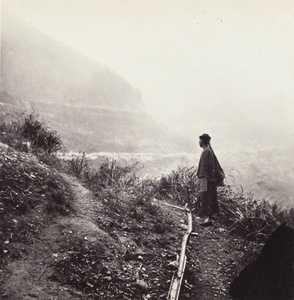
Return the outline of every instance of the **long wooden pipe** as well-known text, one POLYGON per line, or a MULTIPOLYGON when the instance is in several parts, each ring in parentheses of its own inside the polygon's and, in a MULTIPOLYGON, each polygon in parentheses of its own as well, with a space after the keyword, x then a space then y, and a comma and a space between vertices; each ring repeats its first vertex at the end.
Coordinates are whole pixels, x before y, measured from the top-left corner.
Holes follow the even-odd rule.
POLYGON ((179 259, 179 264, 177 272, 173 275, 169 291, 167 298, 167 300, 178 300, 179 298, 182 282, 185 270, 187 258, 186 255, 186 247, 189 240, 190 235, 192 231, 192 215, 191 210, 187 207, 188 205, 187 204, 183 207, 178 206, 157 200, 158 199, 152 199, 155 201, 161 204, 169 206, 178 209, 183 210, 187 212, 188 224, 188 228, 184 235, 182 239, 181 248, 181 253, 179 259))

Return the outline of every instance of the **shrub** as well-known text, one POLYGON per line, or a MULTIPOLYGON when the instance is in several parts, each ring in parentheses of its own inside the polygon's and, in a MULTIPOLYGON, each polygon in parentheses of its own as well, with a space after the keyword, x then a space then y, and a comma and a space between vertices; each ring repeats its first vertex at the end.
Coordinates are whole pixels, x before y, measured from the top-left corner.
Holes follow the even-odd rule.
POLYGON ((2 123, 0 126, 1 136, 1 140, 6 143, 12 147, 21 151, 27 151, 31 149, 33 152, 43 151, 47 154, 51 154, 55 153, 59 151, 65 151, 63 144, 59 135, 56 131, 48 128, 45 123, 38 121, 38 114, 30 114, 26 116, 24 114, 19 117, 14 119, 10 122, 2 123))
POLYGON ((132 186, 137 183, 138 177, 137 179, 136 172, 138 163, 135 163, 131 165, 127 166, 122 166, 118 165, 117 160, 113 158, 111 159, 107 158, 101 165, 99 171, 99 172, 101 176, 101 182, 103 185, 110 186, 116 185, 123 189, 126 189, 132 186))
POLYGON ((90 170, 90 166, 89 162, 86 157, 85 153, 83 152, 76 156, 77 155, 72 155, 72 157, 69 161, 68 159, 68 165, 70 172, 72 172, 76 177, 81 178, 85 178, 87 173, 88 175, 90 170))
POLYGON ((192 208, 197 202, 199 191, 199 186, 198 181, 196 175, 197 169, 194 167, 178 167, 178 169, 163 177, 159 181, 159 195, 162 197, 167 197, 181 204, 188 203, 192 208))
POLYGON ((229 186, 224 187, 226 188, 222 188, 219 194, 219 203, 220 211, 223 215, 225 223, 230 226, 230 232, 240 235, 252 240, 264 241, 278 226, 278 221, 274 214, 272 205, 265 201, 261 201, 245 197, 243 191, 229 186))
POLYGON ((55 153, 64 149, 61 139, 58 133, 54 130, 50 130, 45 124, 38 121, 36 116, 32 115, 28 115, 25 119, 20 130, 22 136, 27 139, 32 143, 32 147, 44 150, 48 154, 55 153))

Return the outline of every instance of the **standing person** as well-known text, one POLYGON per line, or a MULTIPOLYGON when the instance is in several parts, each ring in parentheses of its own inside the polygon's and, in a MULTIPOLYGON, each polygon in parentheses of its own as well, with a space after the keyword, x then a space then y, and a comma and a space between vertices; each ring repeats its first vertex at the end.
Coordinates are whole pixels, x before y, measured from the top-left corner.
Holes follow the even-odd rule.
POLYGON ((197 176, 200 182, 200 198, 203 212, 206 217, 204 221, 201 225, 206 226, 212 225, 212 214, 218 213, 217 190, 217 185, 224 185, 223 180, 225 176, 223 171, 214 153, 210 144, 211 137, 207 134, 204 134, 199 137, 199 144, 203 149, 200 159, 197 172, 197 176))

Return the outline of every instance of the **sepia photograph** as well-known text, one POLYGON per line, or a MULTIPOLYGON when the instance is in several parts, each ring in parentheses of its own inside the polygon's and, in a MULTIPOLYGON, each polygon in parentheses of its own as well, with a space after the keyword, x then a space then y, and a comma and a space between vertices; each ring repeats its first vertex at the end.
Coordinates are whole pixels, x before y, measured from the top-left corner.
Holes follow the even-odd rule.
POLYGON ((294 8, 294 2, 285 0, 52 0, 0 0, 1 15, 0 158, 0 299, 15 300, 95 300, 99 299, 170 300, 294 300, 294 8))

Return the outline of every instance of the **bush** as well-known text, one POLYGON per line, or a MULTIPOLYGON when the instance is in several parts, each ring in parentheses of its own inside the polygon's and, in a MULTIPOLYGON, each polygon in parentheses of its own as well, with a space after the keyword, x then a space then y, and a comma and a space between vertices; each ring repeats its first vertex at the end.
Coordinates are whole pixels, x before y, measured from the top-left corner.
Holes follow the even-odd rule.
POLYGON ((35 116, 31 115, 25 118, 24 122, 21 128, 21 135, 32 143, 32 146, 44 150, 47 154, 55 153, 58 151, 64 150, 63 145, 61 139, 59 135, 55 130, 51 130, 43 123, 37 120, 35 116))
POLYGON ((270 234, 278 227, 278 221, 274 214, 274 207, 266 201, 261 201, 245 197, 243 191, 229 186, 224 187, 219 193, 219 206, 225 222, 230 228, 230 232, 243 236, 251 240, 265 241, 270 234))
POLYGON ((172 172, 168 175, 162 177, 159 181, 159 195, 162 197, 167 197, 175 201, 180 204, 188 203, 192 207, 194 207, 198 201, 199 187, 198 181, 196 176, 197 168, 193 167, 178 167, 178 169, 172 172))
POLYGON ((84 178, 88 176, 91 168, 89 162, 86 157, 85 153, 83 151, 83 153, 76 156, 77 155, 72 155, 72 157, 68 162, 69 171, 73 173, 77 178, 84 178))
POLYGON ((107 158, 101 165, 99 171, 99 172, 101 176, 101 182, 103 185, 110 186, 116 185, 123 189, 127 189, 127 188, 131 187, 138 182, 138 179, 136 175, 136 171, 138 163, 134 163, 134 164, 127 166, 121 166, 117 164, 117 160, 107 158))
POLYGON ((65 151, 63 144, 59 135, 56 131, 48 128, 45 123, 40 122, 38 119, 38 115, 30 114, 26 116, 24 114, 13 121, 0 124, 1 137, 1 141, 18 150, 27 152, 31 150, 34 152, 44 151, 47 154, 51 154, 55 153, 59 151, 65 151))

